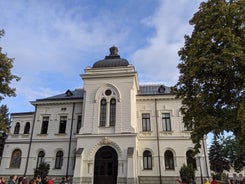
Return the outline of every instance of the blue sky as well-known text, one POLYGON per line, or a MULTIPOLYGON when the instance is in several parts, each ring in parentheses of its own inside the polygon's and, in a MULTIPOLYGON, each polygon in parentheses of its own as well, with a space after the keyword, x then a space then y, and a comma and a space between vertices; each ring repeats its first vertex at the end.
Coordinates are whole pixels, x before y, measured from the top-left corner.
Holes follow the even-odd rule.
POLYGON ((198 10, 201 0, 86 0, 61 0, 57 1, 53 0, 0 0, 0 29, 5 29, 5 36, 0 39, 0 45, 8 57, 15 58, 12 73, 21 77, 19 82, 14 82, 10 85, 16 88, 17 97, 6 98, 0 103, 7 104, 10 113, 34 111, 34 107, 28 102, 66 92, 67 89, 83 88, 83 82, 79 75, 84 73, 84 69, 109 54, 109 47, 114 45, 118 47, 120 56, 128 60, 130 64, 134 65, 139 77, 140 84, 145 83, 162 83, 168 86, 174 85, 178 79, 178 71, 177 66, 180 61, 177 53, 180 48, 184 46, 184 34, 191 34, 193 27, 189 25, 189 21, 198 10))

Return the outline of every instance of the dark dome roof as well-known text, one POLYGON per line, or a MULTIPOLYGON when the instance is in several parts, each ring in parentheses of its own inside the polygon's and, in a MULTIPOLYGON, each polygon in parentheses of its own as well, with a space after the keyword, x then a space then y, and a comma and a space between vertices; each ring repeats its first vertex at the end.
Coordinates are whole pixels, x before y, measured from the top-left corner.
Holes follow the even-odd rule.
POLYGON ((94 63, 92 68, 96 68, 111 67, 115 67, 128 66, 129 64, 129 63, 126 59, 120 58, 120 55, 118 55, 118 48, 114 46, 110 48, 110 55, 105 57, 105 59, 101 60, 98 61, 94 63))

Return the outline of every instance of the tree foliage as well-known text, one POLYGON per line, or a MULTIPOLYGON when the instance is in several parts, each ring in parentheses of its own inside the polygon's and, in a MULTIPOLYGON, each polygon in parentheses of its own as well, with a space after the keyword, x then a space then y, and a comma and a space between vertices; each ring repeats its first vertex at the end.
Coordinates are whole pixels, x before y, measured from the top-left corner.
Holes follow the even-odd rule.
POLYGON ((245 33, 245 1, 235 0, 209 0, 200 4, 199 11, 195 13, 189 24, 195 26, 191 36, 185 34, 185 43, 184 47, 180 49, 179 54, 181 62, 178 66, 180 73, 179 79, 175 87, 175 91, 178 97, 183 99, 183 105, 181 109, 183 116, 183 121, 187 127, 193 127, 193 131, 191 137, 195 144, 195 148, 198 153, 201 146, 200 141, 204 136, 210 132, 218 135, 224 131, 232 131, 241 144, 245 144, 245 82, 245 41, 244 37, 245 33))
POLYGON ((230 169, 230 163, 225 154, 224 148, 221 140, 218 139, 216 135, 213 140, 211 147, 210 145, 209 153, 210 169, 214 171, 214 172, 219 174, 219 177, 221 174, 224 170, 229 171, 230 169))
POLYGON ((223 145, 223 153, 229 161, 231 167, 232 166, 235 170, 236 172, 240 172, 245 166, 245 144, 239 144, 241 143, 234 138, 234 137, 229 136, 225 138, 222 143, 223 145))
POLYGON ((9 117, 9 113, 8 110, 7 105, 1 105, 0 110, 0 131, 7 132, 8 126, 10 121, 9 117))
POLYGON ((184 177, 187 181, 187 183, 190 183, 191 179, 194 178, 195 178, 195 170, 193 166, 192 165, 192 164, 187 165, 183 164, 179 171, 181 179, 183 180, 184 177))
POLYGON ((234 137, 230 136, 224 138, 224 136, 215 136, 212 143, 210 147, 209 154, 210 166, 211 170, 212 170, 219 174, 219 175, 225 170, 229 171, 232 166, 234 168, 236 172, 240 172, 245 166, 245 146, 244 144, 240 144, 234 137))
POLYGON ((38 167, 34 169, 34 175, 35 177, 40 176, 42 178, 48 175, 50 167, 50 165, 49 164, 45 162, 41 162, 38 167))
MULTIPOLYGON (((9 96, 16 96, 15 91, 17 89, 10 87, 11 81, 16 80, 17 82, 20 78, 17 76, 12 74, 11 71, 11 70, 13 66, 13 58, 11 58, 7 57, 7 54, 2 53, 2 49, 0 46, 0 102, 4 97, 9 96)), ((0 30, 0 39, 3 35, 4 37, 4 30, 0 30)))

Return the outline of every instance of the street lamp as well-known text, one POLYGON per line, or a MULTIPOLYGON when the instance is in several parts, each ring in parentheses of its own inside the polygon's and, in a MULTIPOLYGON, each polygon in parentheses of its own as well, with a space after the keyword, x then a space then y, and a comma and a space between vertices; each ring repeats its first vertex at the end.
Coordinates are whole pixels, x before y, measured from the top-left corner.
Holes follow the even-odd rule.
POLYGON ((202 172, 201 159, 202 156, 197 156, 198 161, 199 160, 200 174, 201 180, 201 184, 203 184, 203 177, 202 172))

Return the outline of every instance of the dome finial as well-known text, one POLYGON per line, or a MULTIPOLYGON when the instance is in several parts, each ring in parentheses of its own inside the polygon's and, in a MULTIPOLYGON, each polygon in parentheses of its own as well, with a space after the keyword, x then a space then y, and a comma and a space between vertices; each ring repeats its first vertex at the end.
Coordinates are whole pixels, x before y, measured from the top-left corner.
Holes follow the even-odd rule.
POLYGON ((118 48, 116 46, 112 46, 109 50, 110 50, 110 56, 118 56, 118 48))

